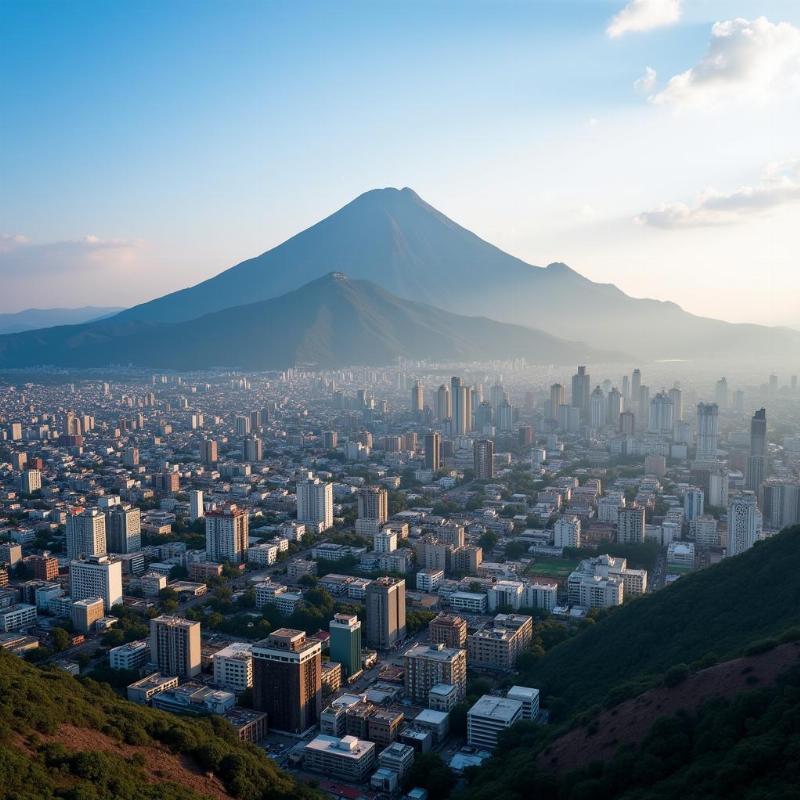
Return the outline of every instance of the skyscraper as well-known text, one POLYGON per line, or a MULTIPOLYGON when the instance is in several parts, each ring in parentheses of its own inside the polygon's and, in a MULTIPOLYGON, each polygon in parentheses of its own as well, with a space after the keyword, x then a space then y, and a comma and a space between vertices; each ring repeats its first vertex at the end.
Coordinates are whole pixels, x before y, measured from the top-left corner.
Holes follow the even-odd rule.
POLYGON ((756 411, 751 421, 750 448, 750 454, 747 464, 746 487, 757 494, 766 477, 767 437, 767 425, 765 408, 756 411))
POLYGON ((589 422, 592 429, 596 431, 602 428, 606 421, 607 416, 605 396, 599 385, 592 392, 590 396, 589 407, 590 411, 589 418, 589 422))
POLYGON ((107 526, 107 548, 111 553, 126 554, 135 552, 141 549, 141 513, 139 509, 130 505, 112 505, 106 513, 107 526))
POLYGON ((189 678, 198 675, 201 670, 201 622, 191 621, 177 616, 161 615, 150 620, 150 658, 162 675, 189 678))
POLYGON ((669 434, 673 431, 674 413, 673 402, 670 395, 663 391, 656 394, 652 399, 650 403, 650 409, 648 430, 652 433, 665 434, 669 434))
POLYGON ((421 413, 424 408, 424 386, 421 381, 417 380, 414 384, 411 391, 411 404, 410 409, 412 413, 421 413))
POLYGON ((715 385, 715 401, 719 409, 726 410, 728 407, 728 386, 726 378, 722 377, 715 385))
POLYGON ((572 378, 572 383, 571 406, 580 409, 581 420, 585 422, 589 422, 590 384, 591 379, 584 366, 578 366, 577 372, 572 378))
POLYGON ((451 380, 452 432, 455 436, 463 435, 471 431, 472 427, 471 394, 470 388, 464 384, 462 378, 454 376, 451 380))
POLYGON ((494 476, 494 443, 487 438, 482 440, 475 440, 473 447, 473 454, 474 476, 475 480, 491 480, 494 476))
POLYGON ((690 522, 704 514, 704 493, 702 489, 692 487, 687 489, 684 495, 684 516, 686 521, 690 522))
POLYGON ((90 556, 86 559, 70 561, 70 595, 73 600, 80 600, 90 598, 99 597, 103 600, 105 612, 109 612, 113 606, 121 604, 123 596, 122 587, 122 566, 120 560, 113 560, 104 554, 97 556, 90 556))
POLYGON ((632 373, 631 384, 631 404, 634 411, 638 410, 638 406, 640 393, 640 389, 642 378, 641 371, 639 368, 635 368, 632 373))
POLYGON ((758 536, 758 512, 756 498, 753 492, 746 491, 731 500, 728 509, 728 540, 727 555, 732 556, 737 555, 747 550, 753 546, 758 536))
POLYGON ((75 559, 85 556, 102 555, 107 552, 106 533, 106 516, 96 508, 70 509, 67 516, 66 529, 66 551, 68 559, 75 559))
POLYGON ((612 388, 607 397, 607 424, 614 427, 618 425, 620 413, 622 412, 622 395, 616 387, 612 388))
POLYGON ((424 440, 425 458, 425 469, 437 472, 440 468, 440 458, 441 438, 439 433, 435 432, 426 433, 424 440))
POLYGON ((361 534, 372 534, 380 530, 380 526, 388 520, 388 494, 385 488, 377 486, 368 486, 360 489, 357 496, 358 517, 356 521, 356 531, 361 534))
POLYGON ((204 498, 203 491, 199 490, 193 490, 189 492, 190 517, 190 521, 194 522, 198 519, 203 518, 205 514, 204 507, 204 498))
POLYGON ((236 504, 228 504, 220 509, 208 512, 205 516, 206 536, 206 553, 208 560, 216 562, 228 561, 232 564, 239 564, 243 562, 248 545, 249 525, 249 515, 247 510, 238 508, 236 504))
POLYGON ((317 641, 307 641, 305 632, 282 627, 253 646, 253 704, 256 709, 267 713, 270 729, 296 734, 302 733, 316 725, 322 709, 321 668, 321 644, 317 641))
POLYGON ((451 396, 449 388, 445 384, 441 384, 437 390, 436 403, 436 419, 441 422, 451 418, 452 414, 451 403, 451 396))
POLYGON ((332 484, 323 482, 318 479, 309 476, 306 480, 298 481, 297 486, 297 521, 322 525, 323 531, 333 527, 333 491, 332 484))
POLYGON ((405 580, 388 577, 382 577, 373 581, 367 586, 365 598, 366 636, 368 646, 384 651, 391 649, 398 642, 406 637, 405 580))
POLYGON ((645 540, 645 511, 644 507, 635 507, 621 508, 618 515, 617 542, 620 544, 630 544, 643 543, 645 540))
POLYGON ((329 625, 330 640, 329 645, 330 660, 340 663, 345 674, 349 678, 361 671, 361 623, 356 615, 337 613, 329 625))
POLYGON ((700 402, 697 407, 697 437, 696 460, 701 461, 715 461, 717 455, 719 427, 719 410, 717 404, 700 402))
POLYGON ((258 462, 263 460, 263 441, 258 437, 254 435, 250 435, 245 437, 243 445, 243 453, 244 461, 249 462, 258 462))
POLYGON ((550 386, 549 418, 555 420, 558 418, 558 409, 560 405, 564 405, 566 402, 565 388, 561 383, 556 383, 550 386))
POLYGON ((204 464, 208 466, 216 465, 218 461, 218 449, 217 442, 212 439, 207 439, 202 441, 201 452, 201 458, 204 464))
POLYGON ((673 410, 673 422, 676 423, 683 420, 682 390, 676 385, 671 389, 669 391, 669 396, 672 402, 673 410))

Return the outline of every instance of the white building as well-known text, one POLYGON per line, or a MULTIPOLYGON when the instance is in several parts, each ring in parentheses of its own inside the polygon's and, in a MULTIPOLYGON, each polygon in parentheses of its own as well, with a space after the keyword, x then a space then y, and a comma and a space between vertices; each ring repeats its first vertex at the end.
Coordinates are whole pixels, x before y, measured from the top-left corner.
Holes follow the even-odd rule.
POLYGON ((247 559, 248 563, 253 563, 263 567, 269 566, 275 563, 277 559, 279 550, 277 545, 269 543, 261 543, 251 546, 247 550, 247 559))
POLYGON ((441 583, 444 579, 444 571, 440 569, 435 569, 431 568, 418 571, 416 577, 416 587, 418 591, 431 592, 436 591, 441 583))
POLYGON ((524 585, 521 581, 498 580, 487 587, 487 602, 489 611, 494 612, 503 608, 510 608, 516 611, 522 606, 524 597, 524 585))
POLYGON ((727 555, 732 556, 742 553, 753 546, 758 537, 758 512, 756 498, 753 492, 744 492, 731 500, 728 509, 728 540, 727 555))
POLYGON ((340 738, 320 734, 304 747, 304 764, 306 769, 331 777, 358 783, 365 780, 374 767, 376 747, 374 743, 351 736, 340 738))
POLYGON ((557 605, 557 591, 558 585, 556 581, 548 582, 537 580, 526 584, 523 605, 527 608, 537 608, 551 611, 557 605))
POLYGON ((373 533, 373 545, 376 553, 387 553, 394 552, 397 548, 397 532, 390 529, 384 529, 373 533))
POLYGON ((555 522, 554 537, 554 546, 558 548, 579 548, 581 545, 581 525, 580 520, 577 516, 571 515, 563 515, 555 522))
POLYGON ((482 593, 466 592, 454 592, 450 597, 450 605, 453 610, 476 614, 486 613, 487 607, 487 595, 482 593))
POLYGON ((205 516, 204 505, 204 498, 203 491, 199 490, 193 490, 189 492, 190 520, 192 522, 205 516))
POLYGON ((217 686, 239 693, 253 686, 253 670, 252 643, 236 642, 212 655, 214 682, 217 686))
POLYGON ((490 695, 484 695, 470 708, 467 714, 468 732, 468 744, 474 747, 491 750, 496 747, 498 736, 501 732, 523 718, 523 703, 519 700, 497 697, 490 695))
POLYGON ((518 686, 514 685, 507 691, 506 698, 518 701, 522 703, 522 720, 531 721, 535 720, 538 714, 540 705, 540 694, 538 689, 524 686, 518 686))
POLYGON ((667 568, 689 569, 693 569, 695 564, 695 548, 694 544, 690 542, 674 541, 667 547, 667 568))
POLYGON ((149 644, 147 640, 138 640, 109 649, 109 662, 111 669, 122 670, 136 670, 142 667, 149 660, 149 644))
POLYGON ((66 554, 69 559, 77 559, 85 556, 102 555, 107 553, 106 532, 106 517, 98 508, 82 508, 80 509, 71 509, 67 516, 66 527, 66 554))
POLYGON ((33 605, 23 604, 20 604, 0 609, 0 632, 10 632, 23 629, 31 626, 35 624, 37 620, 37 608, 33 605))
POLYGON ((112 607, 122 603, 122 566, 121 561, 103 555, 91 556, 85 560, 74 560, 70 562, 70 596, 75 600, 97 597, 102 598, 105 612, 108 613, 112 607))
POLYGON ((333 486, 329 483, 325 483, 316 478, 309 477, 308 479, 297 483, 297 521, 323 526, 323 531, 333 527, 333 486))

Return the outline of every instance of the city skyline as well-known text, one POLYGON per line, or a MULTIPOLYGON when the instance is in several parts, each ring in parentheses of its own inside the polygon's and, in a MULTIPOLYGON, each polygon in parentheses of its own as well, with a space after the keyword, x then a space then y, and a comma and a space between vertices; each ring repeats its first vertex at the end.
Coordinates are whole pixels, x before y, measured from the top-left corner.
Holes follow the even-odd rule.
POLYGON ((6 288, 0 313, 35 306, 130 305, 207 278, 286 239, 369 188, 407 185, 480 236, 534 265, 562 260, 593 281, 614 283, 628 294, 674 301, 690 312, 736 321, 794 325, 797 282, 791 249, 793 213, 797 199, 798 65, 800 12, 788 2, 640 0, 636 2, 528 3, 405 4, 394 8, 348 3, 325 9, 313 4, 243 6, 227 9, 222 21, 213 4, 136 5, 5 3, 0 13, 11 36, 0 58, 5 74, 14 74, 0 167, 7 191, 0 200, 0 271, 6 288))

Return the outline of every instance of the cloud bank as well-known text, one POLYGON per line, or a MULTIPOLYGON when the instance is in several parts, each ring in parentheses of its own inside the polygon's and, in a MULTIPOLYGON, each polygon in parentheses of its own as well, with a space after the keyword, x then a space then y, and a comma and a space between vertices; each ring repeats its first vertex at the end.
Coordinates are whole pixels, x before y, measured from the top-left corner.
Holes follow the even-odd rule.
POLYGON ((627 33, 636 32, 644 32, 676 23, 681 18, 682 8, 682 0, 632 0, 611 20, 605 32, 612 38, 617 38, 627 33))

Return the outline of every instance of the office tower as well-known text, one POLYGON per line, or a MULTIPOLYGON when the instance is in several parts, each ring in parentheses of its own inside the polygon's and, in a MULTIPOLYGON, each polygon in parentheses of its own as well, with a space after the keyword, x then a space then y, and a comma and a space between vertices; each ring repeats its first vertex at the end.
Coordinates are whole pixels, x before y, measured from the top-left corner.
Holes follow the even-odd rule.
POLYGON ((249 525, 249 515, 247 510, 238 508, 235 504, 228 504, 218 510, 210 511, 205 515, 206 539, 206 553, 208 560, 216 562, 228 561, 233 564, 243 563, 248 545, 249 525))
POLYGON ((643 543, 645 540, 645 507, 631 507, 619 509, 617 533, 617 542, 621 544, 632 544, 643 543))
POLYGON ((357 495, 358 519, 375 521, 379 525, 385 523, 388 519, 388 492, 384 487, 368 486, 359 490, 357 495))
POLYGON ((507 399, 507 395, 503 386, 496 382, 490 389, 489 394, 489 401, 495 413, 496 414, 499 407, 502 402, 507 399))
POLYGON ((601 388, 598 385, 592 392, 590 396, 589 407, 589 423, 591 428, 596 431, 603 427, 605 423, 607 415, 605 397, 601 388))
POLYGON ((127 467, 136 467, 139 463, 139 450, 135 447, 129 447, 125 449, 123 456, 123 465, 127 467))
POLYGON ((201 623, 174 616, 162 615, 150 620, 150 659, 160 673, 165 676, 176 676, 180 678, 192 678, 201 672, 201 623))
POLYGON ((194 522, 198 519, 203 518, 205 514, 204 507, 204 498, 203 491, 199 490, 191 490, 189 494, 190 522, 194 522))
POLYGON ((715 385, 715 401, 719 409, 724 410, 728 408, 728 386, 726 378, 722 377, 715 385))
POLYGON ((424 386, 421 381, 417 380, 414 384, 411 391, 411 403, 410 408, 411 412, 417 414, 422 413, 424 406, 424 386))
POLYGON ((309 476, 306 480, 298 481, 297 486, 297 521, 322 526, 325 531, 333 526, 333 489, 332 484, 323 482, 316 478, 309 476))
POLYGON ((498 405, 496 413, 497 426, 500 431, 507 432, 513 430, 514 407, 504 398, 498 405))
POLYGON ((406 695, 414 703, 425 705, 432 687, 440 684, 447 684, 455 687, 457 700, 463 700, 466 695, 467 655, 465 648, 447 648, 441 643, 428 644, 418 644, 406 651, 403 656, 404 672, 404 683, 406 695))
POLYGON ((112 559, 105 555, 95 555, 83 560, 71 560, 70 565, 70 596, 75 600, 99 597, 103 599, 105 611, 109 612, 112 607, 122 603, 122 566, 121 561, 112 559))
POLYGON ((688 523, 704 514, 704 493, 702 489, 692 487, 686 490, 684 497, 684 517, 688 523))
POLYGON ((630 399, 630 379, 628 375, 624 375, 622 378, 622 390, 621 390, 624 406, 628 406, 630 399))
POLYGON ((563 515, 556 521, 554 529, 554 546, 558 548, 579 548, 581 545, 581 526, 580 519, 574 515, 563 515))
POLYGON ((778 376, 772 373, 769 377, 769 392, 771 396, 776 396, 778 389, 778 376))
POLYGON ((123 505, 119 504, 110 507, 106 513, 107 547, 110 552, 120 554, 126 554, 136 552, 141 549, 141 513, 139 509, 128 504, 123 505))
POLYGON ((734 556, 747 550, 753 546, 758 536, 758 512, 756 498, 754 492, 746 491, 731 500, 728 509, 728 540, 727 555, 734 556))
POLYGON ((697 407, 697 437, 696 460, 701 461, 716 461, 719 427, 719 411, 717 403, 709 404, 700 402, 697 407))
POLYGON ((335 431, 325 431, 322 436, 322 443, 324 448, 328 450, 334 450, 338 445, 338 433, 335 431))
POLYGON ((329 625, 329 652, 331 660, 340 663, 346 677, 351 678, 361 671, 361 623, 356 615, 337 613, 329 625))
POLYGON ((382 651, 389 650, 399 641, 406 637, 405 580, 388 577, 382 577, 371 582, 366 589, 365 599, 366 633, 367 645, 382 651))
POLYGON ((765 408, 756 411, 751 421, 750 444, 750 455, 747 463, 746 488, 758 494, 760 488, 766 477, 767 443, 767 425, 765 408))
POLYGON ((606 398, 607 408, 606 424, 613 427, 617 426, 619 421, 619 417, 622 412, 622 395, 616 387, 613 387, 606 398))
POLYGON ((800 523, 800 482, 796 480, 779 480, 771 479, 762 484, 764 524, 770 529, 777 530, 800 523))
POLYGON ((440 458, 441 438, 439 433, 436 432, 426 433, 424 440, 425 459, 424 464, 426 470, 431 470, 435 472, 440 469, 440 458))
POLYGON ((251 432, 258 430, 262 424, 260 411, 256 410, 249 413, 250 424, 250 428, 251 432))
POLYGON ((236 434, 237 436, 242 437, 248 435, 251 431, 250 417, 246 416, 236 416, 234 421, 236 434))
POLYGON ((36 469, 24 470, 21 477, 20 487, 23 494, 30 494, 41 489, 42 483, 42 474, 40 470, 36 469))
POLYGON ((673 403, 670 395, 663 391, 656 394, 650 402, 649 424, 648 427, 649 432, 660 434, 668 434, 673 431, 674 413, 673 403))
POLYGON ((477 431, 482 432, 487 430, 491 430, 494 416, 491 404, 487 401, 483 401, 477 406, 475 417, 475 426, 477 431))
POLYGON ((494 476, 494 444, 491 440, 485 439, 483 440, 476 440, 473 445, 474 478, 477 480, 491 480, 494 476))
POLYGON ((558 407, 566 404, 566 399, 565 388, 562 384, 556 383, 550 386, 549 418, 556 420, 558 417, 558 407))
POLYGON ((669 390, 669 395, 672 405, 673 422, 676 423, 682 421, 683 419, 682 390, 677 386, 675 386, 669 390))
POLYGON ((635 368, 632 373, 631 386, 631 400, 633 405, 638 405, 640 393, 641 381, 642 380, 641 371, 639 368, 635 368))
POLYGON ((624 411, 619 416, 619 432, 627 436, 632 436, 635 431, 635 415, 629 411, 624 411))
POLYGON ((444 383, 438 387, 436 398, 436 419, 441 422, 451 418, 452 414, 451 401, 451 396, 449 388, 444 383))
POLYGON ((321 666, 321 644, 317 641, 307 641, 305 632, 282 627, 253 646, 253 702, 255 709, 266 712, 270 729, 295 734, 302 733, 316 725, 322 709, 321 666))
POLYGON ((201 449, 201 455, 202 461, 205 465, 210 466, 216 465, 218 461, 218 446, 216 441, 212 439, 207 439, 203 441, 201 449))
POLYGON ((650 394, 648 385, 640 385, 639 388, 637 414, 636 418, 638 421, 640 430, 645 431, 649 429, 650 401, 650 394))
POLYGON ((591 379, 584 366, 578 366, 577 372, 572 378, 572 383, 571 406, 580 410, 581 422, 589 422, 590 384, 591 379))
POLYGON ((107 552, 106 537, 106 518, 97 508, 83 508, 81 509, 70 509, 67 516, 66 527, 66 554, 69 559, 75 559, 84 556, 102 555, 107 552))
POLYGON ((453 435, 457 436, 465 434, 472 430, 472 412, 471 403, 472 395, 469 387, 465 385, 462 378, 454 376, 451 380, 451 397, 452 419, 451 428, 453 435))
POLYGON ((244 440, 243 451, 244 461, 249 462, 258 462, 263 460, 263 442, 258 436, 247 436, 244 440))

